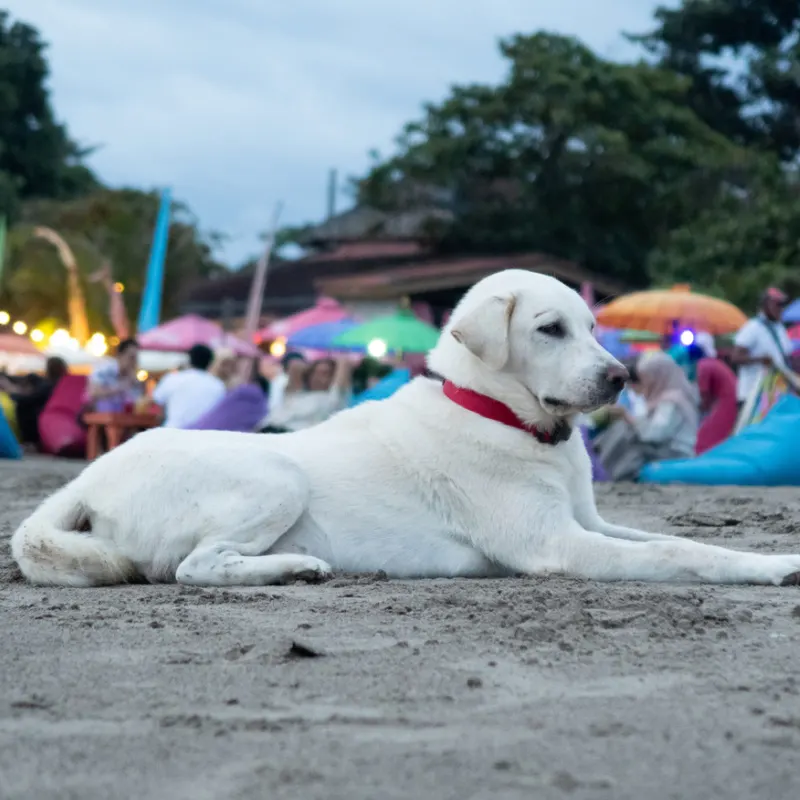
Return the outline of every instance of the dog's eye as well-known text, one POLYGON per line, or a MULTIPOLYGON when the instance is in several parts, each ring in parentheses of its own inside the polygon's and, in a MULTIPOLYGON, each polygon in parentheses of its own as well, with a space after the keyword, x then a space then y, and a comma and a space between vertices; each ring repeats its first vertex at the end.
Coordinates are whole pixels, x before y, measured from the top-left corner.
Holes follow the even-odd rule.
POLYGON ((559 322, 555 322, 539 328, 538 331, 548 336, 556 338, 563 338, 566 334, 564 326, 559 322))

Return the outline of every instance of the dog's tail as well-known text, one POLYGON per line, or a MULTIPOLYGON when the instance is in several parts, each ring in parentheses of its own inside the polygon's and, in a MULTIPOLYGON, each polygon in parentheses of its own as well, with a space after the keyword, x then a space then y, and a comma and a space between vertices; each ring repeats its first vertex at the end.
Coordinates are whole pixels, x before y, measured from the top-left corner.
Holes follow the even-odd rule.
POLYGON ((78 496, 80 488, 73 482, 48 499, 27 519, 21 524, 11 539, 12 556, 27 579, 35 584, 80 587, 85 587, 125 583, 135 578, 138 572, 132 561, 120 553, 112 542, 92 535, 90 511, 78 496))

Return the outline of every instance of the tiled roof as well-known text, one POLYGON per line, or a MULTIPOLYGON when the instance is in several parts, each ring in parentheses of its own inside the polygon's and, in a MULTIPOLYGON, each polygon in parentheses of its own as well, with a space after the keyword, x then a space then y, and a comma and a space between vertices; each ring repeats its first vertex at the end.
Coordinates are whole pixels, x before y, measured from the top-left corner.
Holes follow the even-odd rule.
POLYGON ((453 259, 428 260, 414 265, 380 269, 367 273, 320 277, 314 283, 318 291, 332 297, 351 299, 375 299, 396 297, 400 294, 466 287, 486 276, 503 269, 514 268, 533 270, 551 275, 572 284, 590 281, 600 293, 614 295, 626 292, 628 288, 616 281, 595 275, 573 263, 536 253, 519 255, 476 257, 453 259))

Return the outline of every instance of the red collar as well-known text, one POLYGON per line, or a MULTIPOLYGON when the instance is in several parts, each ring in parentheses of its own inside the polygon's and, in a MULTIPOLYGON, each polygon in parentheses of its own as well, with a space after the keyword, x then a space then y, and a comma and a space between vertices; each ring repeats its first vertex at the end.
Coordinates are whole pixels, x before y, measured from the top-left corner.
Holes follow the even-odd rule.
POLYGON ((465 409, 486 418, 525 432, 531 435, 543 444, 555 445, 570 438, 572 430, 568 423, 562 421, 558 423, 552 432, 540 430, 539 428, 525 424, 509 407, 497 400, 469 389, 459 387, 446 379, 443 383, 443 394, 453 402, 465 409))

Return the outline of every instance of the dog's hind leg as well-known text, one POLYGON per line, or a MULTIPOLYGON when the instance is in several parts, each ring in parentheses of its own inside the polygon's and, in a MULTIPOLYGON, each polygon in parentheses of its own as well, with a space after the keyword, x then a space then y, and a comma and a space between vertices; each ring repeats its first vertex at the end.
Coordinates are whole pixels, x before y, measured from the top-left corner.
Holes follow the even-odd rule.
MULTIPOLYGON (((316 557, 298 554, 265 554, 296 523, 307 507, 309 490, 305 475, 293 463, 281 459, 270 476, 259 479, 257 487, 251 487, 252 475, 245 477, 240 488, 248 493, 225 493, 225 529, 208 533, 177 567, 175 578, 180 583, 198 586, 258 586, 283 583, 299 579, 320 581, 331 577, 332 569, 327 563, 316 557)), ((206 500, 215 504, 215 517, 219 518, 219 498, 210 497, 206 500)))
POLYGON ((178 582, 189 585, 214 587, 231 586, 260 586, 286 583, 295 580, 324 581, 333 575, 332 567, 320 559, 311 556, 292 554, 281 554, 258 556, 245 556, 233 549, 231 543, 221 542, 211 546, 196 548, 179 566, 176 576, 178 582))

